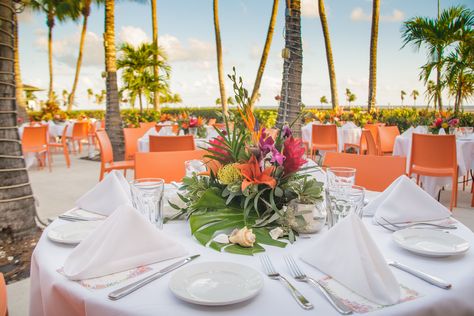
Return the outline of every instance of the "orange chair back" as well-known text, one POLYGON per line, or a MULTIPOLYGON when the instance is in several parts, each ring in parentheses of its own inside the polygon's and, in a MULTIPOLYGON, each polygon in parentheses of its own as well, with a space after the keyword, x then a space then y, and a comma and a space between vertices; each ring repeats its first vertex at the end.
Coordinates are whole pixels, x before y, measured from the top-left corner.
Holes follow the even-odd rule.
POLYGON ((177 136, 158 136, 150 135, 149 140, 150 152, 178 151, 184 151, 195 150, 195 146, 194 139, 193 135, 177 136))
POLYGON ((180 151, 158 152, 151 152, 147 153, 141 152, 137 152, 135 156, 135 179, 146 178, 161 178, 165 180, 165 182, 177 181, 181 181, 185 174, 185 161, 196 159, 203 159, 203 157, 207 152, 203 150, 194 150, 190 151, 180 151))
POLYGON ((108 136, 105 130, 101 130, 96 132, 96 136, 99 144, 101 158, 101 162, 104 166, 106 163, 110 163, 113 162, 113 152, 112 145, 108 136))
POLYGON ((437 169, 448 168, 452 168, 456 171, 457 165, 456 140, 455 135, 431 135, 414 133, 412 136, 412 143, 409 169, 411 174, 412 165, 433 169, 435 173, 437 169))
POLYGON ((210 126, 214 126, 216 124, 216 120, 215 118, 211 118, 209 119, 207 124, 210 126))
POLYGON ((72 137, 75 138, 85 139, 88 137, 89 129, 89 122, 86 122, 83 121, 79 122, 75 122, 73 126, 72 137))
POLYGON ((25 126, 23 132, 22 140, 22 144, 23 148, 33 147, 37 148, 44 147, 46 148, 48 143, 48 126, 25 126))
POLYGON ((123 129, 124 133, 125 153, 125 160, 133 160, 135 154, 138 150, 138 139, 142 137, 148 131, 144 128, 125 128, 123 129))
POLYGON ((6 285, 3 274, 1 272, 0 274, 0 316, 4 316, 7 315, 8 310, 7 307, 7 292, 6 285))
POLYGON ((400 134, 399 130, 397 126, 378 126, 378 138, 377 142, 379 151, 381 154, 388 153, 392 153, 395 142, 395 138, 400 134))
POLYGON ((337 147, 338 142, 337 137, 337 126, 335 125, 312 125, 312 143, 314 144, 325 145, 334 145, 337 147))
POLYGON ((356 155, 343 153, 327 152, 322 166, 329 167, 349 167, 357 169, 356 174, 355 183, 366 188, 367 190, 376 191, 384 191, 393 181, 406 172, 406 157, 366 155, 356 155))
POLYGON ((145 128, 147 132, 150 128, 152 128, 154 127, 158 124, 155 122, 140 122, 140 128, 145 128))
POLYGON ((377 155, 377 147, 374 139, 371 132, 369 130, 363 129, 362 131, 361 138, 360 149, 361 147, 360 154, 373 155, 377 155))

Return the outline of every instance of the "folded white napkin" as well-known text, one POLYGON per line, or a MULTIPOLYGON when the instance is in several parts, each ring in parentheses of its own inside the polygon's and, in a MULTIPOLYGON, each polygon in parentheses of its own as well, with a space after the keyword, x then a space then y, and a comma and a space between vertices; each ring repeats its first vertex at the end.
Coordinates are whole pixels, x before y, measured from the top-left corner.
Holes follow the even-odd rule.
POLYGON ((407 137, 412 135, 415 130, 415 128, 411 127, 408 128, 408 129, 404 131, 401 135, 403 137, 407 137))
POLYGON ((67 258, 64 264, 64 273, 70 280, 79 280, 93 278, 131 269, 136 267, 150 264, 186 255, 187 251, 182 246, 170 239, 161 231, 157 229, 143 216, 131 206, 122 205, 98 227, 95 231, 79 244, 67 258))
POLYGON ((428 132, 428 127, 426 126, 418 126, 414 129, 414 133, 423 134, 427 134, 428 132))
POLYGON ((392 223, 398 223, 424 221, 438 220, 450 217, 451 215, 450 211, 436 200, 413 181, 404 174, 398 178, 378 196, 368 203, 364 210, 364 215, 374 215, 375 220, 384 223, 383 218, 392 223))
POLYGON ((369 300, 379 304, 386 305, 397 303, 400 298, 400 287, 395 277, 363 223, 356 214, 351 213, 313 243, 300 257, 305 262, 315 267, 322 272, 329 275, 341 284, 369 300))
POLYGON ((444 128, 440 128, 438 134, 441 135, 446 135, 445 129, 444 128))
POLYGON ((119 206, 125 204, 132 204, 130 188, 129 184, 121 172, 114 170, 105 176, 103 180, 96 185, 76 201, 76 206, 87 211, 93 212, 107 216, 111 214, 119 206))
POLYGON ((350 121, 346 123, 341 127, 343 130, 357 128, 356 124, 350 121))

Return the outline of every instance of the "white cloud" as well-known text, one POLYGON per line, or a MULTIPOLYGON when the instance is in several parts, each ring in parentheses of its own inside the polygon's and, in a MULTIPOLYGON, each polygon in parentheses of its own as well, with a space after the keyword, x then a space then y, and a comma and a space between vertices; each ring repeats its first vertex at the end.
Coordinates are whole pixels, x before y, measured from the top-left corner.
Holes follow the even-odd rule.
MULTIPOLYGON (((371 13, 365 13, 363 9, 359 7, 353 9, 350 15, 351 20, 354 21, 371 21, 372 17, 371 13)), ((397 22, 402 21, 405 17, 405 13, 397 9, 394 9, 391 15, 380 15, 380 21, 387 22, 397 22)))
POLYGON ((304 17, 317 17, 319 16, 317 0, 302 0, 301 3, 301 15, 304 17))
POLYGON ((136 47, 143 43, 149 42, 151 41, 146 32, 142 29, 138 27, 130 26, 123 26, 121 29, 118 37, 120 42, 131 44, 132 46, 136 47))
POLYGON ((164 48, 171 62, 186 61, 198 62, 199 63, 203 61, 214 61, 216 57, 215 49, 214 45, 209 42, 205 42, 194 38, 189 38, 184 45, 177 37, 167 34, 166 34, 159 37, 159 46, 164 48))

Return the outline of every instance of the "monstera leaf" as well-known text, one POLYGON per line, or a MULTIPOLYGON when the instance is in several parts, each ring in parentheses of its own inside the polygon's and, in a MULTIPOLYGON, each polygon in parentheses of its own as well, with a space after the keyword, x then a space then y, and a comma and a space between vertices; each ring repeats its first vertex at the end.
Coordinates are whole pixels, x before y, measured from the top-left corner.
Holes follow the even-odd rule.
POLYGON ((258 217, 254 215, 249 215, 245 220, 243 210, 234 204, 226 205, 225 201, 216 190, 208 189, 194 206, 199 210, 207 210, 204 212, 194 212, 189 219, 191 232, 199 243, 205 246, 208 245, 215 250, 238 254, 249 255, 265 251, 261 244, 270 245, 280 247, 285 247, 286 243, 272 239, 269 234, 267 228, 253 228, 253 232, 256 236, 256 242, 252 248, 248 248, 233 244, 222 244, 212 241, 213 237, 220 232, 228 233, 236 228, 240 229, 246 226, 250 228, 254 225, 258 217))

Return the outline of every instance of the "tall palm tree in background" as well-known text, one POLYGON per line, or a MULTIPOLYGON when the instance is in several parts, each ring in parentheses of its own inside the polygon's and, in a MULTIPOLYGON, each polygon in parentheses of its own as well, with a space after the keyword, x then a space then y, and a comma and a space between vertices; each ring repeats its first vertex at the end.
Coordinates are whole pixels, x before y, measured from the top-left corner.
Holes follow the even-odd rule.
MULTIPOLYGON (((151 0, 152 20, 152 36, 154 51, 154 58, 153 75, 155 78, 159 78, 159 73, 158 56, 159 58, 158 49, 158 29, 157 8, 157 4, 156 0, 151 0)), ((153 106, 154 110, 159 110, 160 106, 160 92, 157 86, 153 94, 153 106)))
POLYGON ((423 66, 420 76, 426 84, 428 83, 432 70, 436 69, 436 100, 439 110, 442 110, 443 105, 442 98, 443 83, 442 76, 444 52, 450 45, 463 40, 464 35, 474 28, 474 19, 472 11, 463 6, 457 6, 446 9, 442 12, 437 19, 425 17, 415 17, 405 22, 402 28, 402 36, 403 44, 402 48, 410 43, 417 51, 423 46, 428 50, 428 62, 423 66))
POLYGON ((376 86, 377 64, 377 54, 378 32, 379 21, 380 5, 380 0, 373 0, 372 17, 371 35, 370 48, 370 55, 369 78, 369 88, 368 95, 369 93, 368 104, 368 111, 370 112, 372 108, 376 106, 376 86))
POLYGON ((402 89, 400 94, 401 100, 401 104, 403 107, 405 96, 406 96, 406 92, 403 90, 402 89))
POLYGON ((336 76, 331 44, 328 24, 325 9, 324 0, 319 0, 318 2, 319 14, 323 32, 325 44, 326 52, 326 56, 327 60, 329 77, 330 81, 331 95, 332 108, 336 110, 339 106, 339 102, 338 97, 336 76))
POLYGON ((0 75, 0 109, 1 113, 0 126, 0 206, 0 234, 10 233, 15 237, 20 237, 32 233, 36 230, 35 215, 35 203, 24 160, 17 125, 17 121, 15 93, 14 52, 14 18, 15 12, 13 0, 2 0, 0 7, 0 56, 0 67, 2 71, 0 75))
POLYGON ((427 106, 428 108, 432 101, 434 104, 434 109, 438 108, 437 107, 438 97, 437 87, 438 88, 434 81, 430 80, 426 83, 425 97, 427 101, 427 106))
POLYGON ((263 74, 270 50, 271 45, 274 32, 275 25, 278 12, 279 0, 274 0, 273 3, 272 11, 266 39, 259 66, 253 88, 250 100, 250 106, 253 111, 255 103, 259 96, 259 90, 263 74))
POLYGON ((54 102, 53 71, 53 29, 55 25, 55 19, 61 22, 70 19, 74 19, 78 18, 80 12, 79 7, 79 1, 71 0, 32 0, 27 3, 33 10, 45 13, 46 15, 46 22, 48 29, 48 54, 49 76, 48 104, 54 102))
POLYGON ((301 93, 302 69, 303 56, 301 32, 301 0, 286 0, 285 33, 285 48, 283 51, 284 62, 283 69, 283 76, 281 92, 281 98, 278 113, 277 125, 281 127, 286 123, 294 123, 292 127, 292 131, 296 138, 301 136, 301 121, 299 118, 302 105, 301 93))
POLYGON ((416 106, 416 100, 419 95, 419 92, 417 90, 413 90, 410 95, 411 95, 414 101, 414 106, 416 106))
POLYGON ((222 46, 221 42, 220 29, 218 9, 218 0, 213 0, 213 10, 214 24, 216 44, 217 65, 218 71, 218 77, 219 83, 220 97, 223 114, 226 116, 228 115, 228 109, 226 93, 225 88, 225 79, 223 65, 222 46))
POLYGON ((21 79, 21 75, 19 55, 19 31, 18 18, 18 14, 16 11, 14 14, 14 47, 13 45, 14 53, 14 64, 15 74, 16 94, 16 98, 18 114, 19 117, 23 122, 28 121, 28 116, 26 108, 27 107, 26 100, 24 96, 23 84, 21 79))
POLYGON ((112 144, 114 157, 115 160, 123 160, 124 156, 124 138, 122 122, 120 113, 119 100, 117 81, 116 51, 115 42, 115 0, 105 0, 105 15, 104 36, 105 59, 106 81, 106 104, 105 127, 112 144))

